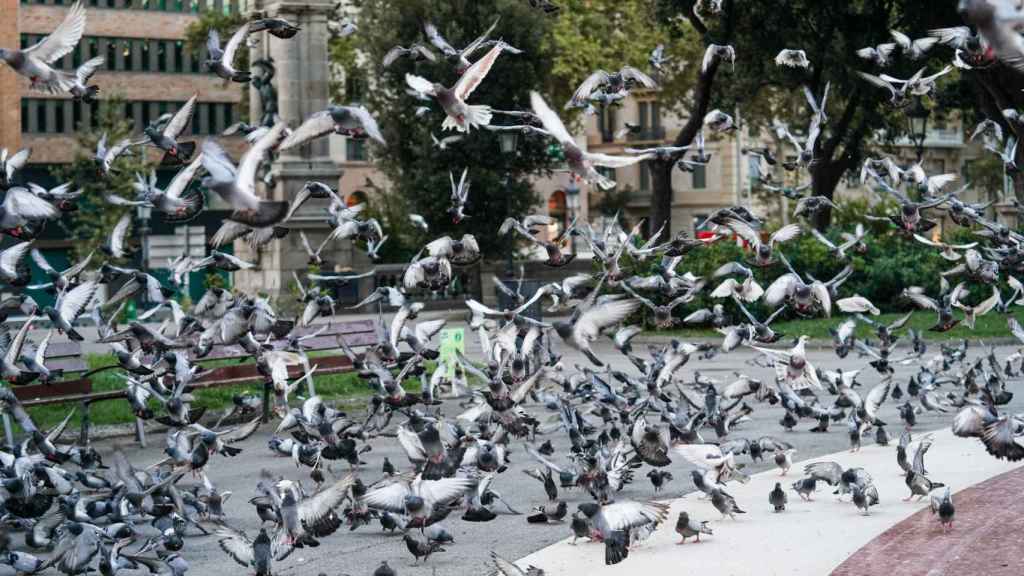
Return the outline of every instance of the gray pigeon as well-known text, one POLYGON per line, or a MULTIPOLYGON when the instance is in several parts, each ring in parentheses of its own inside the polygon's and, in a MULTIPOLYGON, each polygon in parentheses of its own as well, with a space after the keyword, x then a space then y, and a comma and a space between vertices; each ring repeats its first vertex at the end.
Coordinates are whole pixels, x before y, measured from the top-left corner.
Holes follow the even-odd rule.
POLYGON ((232 36, 222 51, 219 34, 215 28, 209 29, 207 44, 208 59, 206 63, 209 70, 215 73, 218 77, 240 83, 246 83, 250 81, 250 72, 237 70, 233 65, 239 48, 249 33, 250 25, 246 22, 232 36))
POLYGON ((712 535, 713 533, 709 526, 707 521, 698 522, 690 519, 689 515, 686 511, 681 511, 678 516, 675 531, 680 535, 682 539, 678 544, 684 544, 687 538, 692 537, 696 537, 696 542, 700 542, 700 534, 712 535))
POLYGON ((213 140, 204 141, 202 149, 202 164, 209 174, 201 183, 217 194, 232 207, 233 211, 228 219, 253 227, 260 228, 275 224, 284 218, 288 210, 288 202, 261 200, 256 193, 256 171, 266 155, 277 145, 284 133, 285 127, 284 122, 279 122, 254 144, 249 149, 243 156, 237 168, 225 151, 213 140))
POLYGON ((164 115, 155 122, 147 126, 143 131, 148 140, 146 142, 164 151, 165 155, 161 162, 162 165, 173 165, 182 164, 190 160, 195 148, 195 142, 179 142, 178 138, 183 135, 192 118, 195 109, 198 93, 196 93, 172 115, 164 115), (157 126, 166 121, 162 130, 157 126))
POLYGON ((787 501, 787 496, 781 487, 781 484, 777 482, 773 490, 769 494, 769 502, 773 507, 775 512, 779 512, 784 511, 787 501))
POLYGON ((40 232, 44 221, 59 217, 60 212, 57 207, 36 195, 26 188, 20 187, 11 187, 6 193, 3 201, 0 205, 0 231, 15 238, 26 240, 31 240, 40 232))
POLYGON ((930 508, 933 515, 937 514, 940 522, 944 530, 952 527, 955 512, 955 508, 951 496, 950 488, 946 487, 943 495, 940 497, 936 495, 932 495, 930 501, 930 508))
POLYGON ((733 497, 719 488, 712 488, 710 495, 712 505, 723 515, 735 519, 735 514, 743 514, 746 512, 741 510, 733 497))
POLYGON ((366 108, 361 106, 330 106, 327 110, 316 112, 307 119, 281 143, 280 150, 287 150, 328 134, 334 133, 354 138, 370 138, 386 146, 386 142, 376 121, 366 108))
POLYGON ((14 71, 30 80, 30 89, 55 94, 68 92, 80 82, 77 73, 64 72, 53 67, 54 63, 74 51, 81 38, 86 26, 86 11, 81 1, 77 1, 68 11, 63 21, 51 34, 32 46, 22 50, 0 48, 0 59, 6 62, 14 71))

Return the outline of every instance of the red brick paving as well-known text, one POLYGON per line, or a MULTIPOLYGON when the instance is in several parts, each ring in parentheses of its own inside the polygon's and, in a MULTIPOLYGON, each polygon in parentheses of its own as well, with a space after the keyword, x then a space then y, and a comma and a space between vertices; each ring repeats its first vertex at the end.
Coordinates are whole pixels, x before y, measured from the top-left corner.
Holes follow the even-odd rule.
MULTIPOLYGON (((832 572, 832 576, 981 576, 1019 576, 1024 574, 1024 468, 1019 468, 953 494, 955 515, 951 530, 945 533, 937 519, 927 507, 886 531, 856 552, 832 572)), ((891 505, 903 504, 893 501, 891 505)))

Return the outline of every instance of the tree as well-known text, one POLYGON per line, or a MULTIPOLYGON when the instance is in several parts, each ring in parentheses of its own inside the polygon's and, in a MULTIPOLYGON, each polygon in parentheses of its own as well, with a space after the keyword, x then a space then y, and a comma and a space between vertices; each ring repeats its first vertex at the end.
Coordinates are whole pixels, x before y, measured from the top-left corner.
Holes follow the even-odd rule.
MULTIPOLYGON (((464 47, 492 24, 496 16, 502 19, 493 35, 524 51, 517 55, 502 53, 488 77, 471 96, 470 103, 487 104, 498 110, 520 110, 529 104, 528 91, 540 88, 550 75, 551 55, 544 42, 552 21, 523 2, 511 0, 455 1, 425 0, 364 0, 357 19, 359 30, 353 37, 363 53, 361 73, 369 80, 364 102, 378 120, 388 145, 371 149, 375 161, 391 181, 391 191, 409 205, 409 210, 424 216, 431 226, 430 236, 474 234, 483 253, 500 254, 507 249, 507 238, 499 238, 496 231, 506 216, 528 213, 536 202, 527 176, 549 172, 555 165, 547 153, 547 139, 520 135, 516 155, 502 155, 496 133, 477 128, 443 150, 432 145, 431 133, 441 139, 443 114, 436 103, 417 100, 406 93, 405 74, 410 72, 451 87, 458 77, 453 64, 442 59, 435 63, 401 58, 387 68, 379 69, 385 53, 396 45, 409 46, 414 42, 424 42, 423 24, 432 21, 452 46, 464 47), (467 220, 455 225, 447 214, 450 203, 449 172, 457 179, 466 167, 471 185, 467 220), (419 118, 415 112, 419 106, 430 106, 430 112, 419 118)), ((519 119, 495 115, 493 123, 518 123, 519 119)), ((368 198, 372 209, 376 199, 368 198)))
POLYGON ((59 182, 71 182, 85 191, 76 203, 77 209, 67 219, 71 234, 74 239, 73 248, 76 259, 82 258, 91 252, 97 251, 94 262, 102 261, 103 255, 98 250, 105 242, 118 220, 131 209, 113 205, 105 200, 106 195, 116 195, 126 198, 134 198, 136 194, 132 186, 136 174, 149 175, 151 166, 146 163, 144 149, 134 148, 133 153, 123 155, 117 160, 111 173, 103 177, 98 177, 98 169, 92 155, 99 140, 105 133, 108 147, 132 134, 132 124, 123 116, 124 100, 116 95, 108 99, 101 100, 98 105, 98 121, 95 128, 77 131, 77 152, 71 164, 54 166, 53 175, 59 182))
MULTIPOLYGON (((672 14, 685 14, 706 43, 729 44, 736 49, 735 73, 721 74, 732 68, 713 65, 705 72, 699 72, 689 120, 676 138, 675 145, 690 145, 711 105, 729 112, 739 109, 744 124, 755 133, 776 119, 789 122, 794 130, 807 127, 809 116, 800 87, 805 85, 819 98, 827 83, 831 83, 827 110, 829 118, 815 148, 815 161, 810 170, 813 193, 831 198, 844 173, 858 165, 869 150, 877 144, 878 129, 884 129, 889 141, 905 133, 906 124, 901 111, 889 107, 887 93, 863 81, 855 72, 861 70, 876 74, 880 71, 854 54, 857 49, 892 41, 888 31, 895 27, 915 39, 925 35, 928 29, 958 25, 954 3, 919 0, 859 0, 848 2, 822 2, 815 0, 796 0, 780 3, 738 3, 726 0, 722 14, 702 21, 694 15, 692 0, 662 0, 663 22, 672 14), (809 71, 777 66, 773 59, 783 49, 804 49, 812 65, 809 71)), ((652 225, 670 221, 672 160, 652 164, 653 188, 652 225)), ((896 77, 909 77, 921 66, 934 73, 949 61, 947 50, 934 49, 926 59, 913 62, 897 54, 885 72, 896 77)), ((828 222, 829 215, 826 211, 818 225, 828 222)), ((955 76, 945 81, 944 86, 955 84, 955 76)))

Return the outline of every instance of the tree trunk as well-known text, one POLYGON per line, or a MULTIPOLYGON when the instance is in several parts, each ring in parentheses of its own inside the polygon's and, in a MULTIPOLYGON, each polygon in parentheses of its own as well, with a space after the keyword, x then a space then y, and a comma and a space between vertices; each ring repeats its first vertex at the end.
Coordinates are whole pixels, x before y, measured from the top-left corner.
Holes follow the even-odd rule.
POLYGON ((651 211, 648 226, 648 233, 652 234, 664 225, 663 239, 671 236, 673 190, 671 185, 672 171, 674 167, 674 161, 652 160, 649 165, 652 181, 651 211))
MULTIPOLYGON (((676 162, 684 154, 678 154, 667 160, 655 160, 650 162, 652 181, 652 194, 649 226, 652 232, 664 227, 665 233, 671 237, 672 225, 671 219, 673 196, 671 172, 676 162)), ((714 58, 706 70, 698 69, 698 77, 694 92, 694 106, 691 110, 687 121, 673 143, 674 147, 690 146, 699 131, 703 128, 704 118, 708 111, 714 79, 719 66, 719 58, 714 58)), ((691 11, 686 15, 694 28, 705 40, 705 45, 709 44, 707 26, 691 11)), ((729 0, 724 11, 727 17, 725 38, 720 43, 727 43, 732 34, 732 18, 733 2, 729 0)))

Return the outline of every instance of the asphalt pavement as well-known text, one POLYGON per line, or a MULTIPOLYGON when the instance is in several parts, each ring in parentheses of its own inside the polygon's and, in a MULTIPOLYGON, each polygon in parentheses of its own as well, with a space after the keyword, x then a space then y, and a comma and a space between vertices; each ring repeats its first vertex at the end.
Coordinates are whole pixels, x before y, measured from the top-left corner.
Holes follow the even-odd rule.
MULTIPOLYGON (((498 518, 485 524, 463 522, 455 512, 444 523, 456 540, 426 562, 416 567, 400 536, 384 533, 377 522, 350 532, 346 527, 323 539, 320 547, 300 550, 275 567, 275 573, 286 575, 370 575, 381 560, 386 560, 402 574, 461 576, 488 574, 491 550, 512 561, 572 535, 568 524, 528 525, 524 515, 499 514, 498 518)), ((225 506, 229 524, 254 536, 261 524, 248 500, 255 495, 255 485, 262 470, 311 485, 306 468, 297 468, 290 459, 275 456, 266 448, 274 423, 239 445, 244 453, 232 459, 214 455, 209 473, 219 490, 230 490, 233 495, 225 506)), ((796 445, 796 461, 848 448, 845 423, 835 423, 828 434, 807 432, 816 422, 804 419, 793 432, 786 432, 778 423, 784 412, 777 406, 756 403, 749 421, 738 425, 729 438, 774 435, 796 445)), ((541 484, 525 475, 522 470, 535 465, 518 440, 510 444, 512 465, 492 485, 516 510, 526 513, 546 500, 541 484)), ((692 381, 695 369, 726 384, 738 371, 771 383, 773 370, 749 364, 755 353, 742 349, 704 361, 694 358, 676 374, 684 381, 692 381)), ((183 555, 191 562, 193 574, 241 574, 243 569, 220 550, 214 536, 189 536, 183 555)), ((381 464, 385 456, 402 468, 409 464, 394 438, 381 437, 371 441, 372 451, 362 455, 367 465, 356 472, 367 484, 381 478, 381 464)), ((136 467, 148 466, 161 458, 162 438, 151 436, 149 449, 137 449, 128 438, 118 441, 136 467)), ((688 464, 678 458, 667 468, 675 477, 657 497, 672 498, 692 491, 688 464)), ((812 350, 809 354, 810 362, 831 369, 853 369, 866 366, 866 361, 852 355, 841 361, 830 351, 812 350)), ((615 496, 619 499, 649 499, 655 497, 644 468, 636 471, 636 480, 615 496)), ((953 414, 921 413, 915 432, 947 427, 953 414)), ((632 366, 607 343, 596 346, 597 353, 618 369, 629 371, 632 366)), ((882 408, 880 417, 888 422, 892 437, 901 429, 895 401, 890 400, 882 408)), ((537 443, 550 439, 556 448, 555 461, 564 461, 569 445, 563 433, 537 437, 537 443)), ((560 495, 574 511, 577 504, 590 499, 584 491, 561 491, 560 495)), ((560 345, 566 367, 586 363, 584 356, 560 345)), ((862 394, 880 379, 869 367, 859 379, 863 383, 862 394)), ((916 366, 899 366, 896 378, 903 387, 916 366)), ((456 402, 448 401, 440 408, 448 418, 462 412, 456 402)), ((556 417, 541 406, 527 405, 527 410, 545 420, 556 417)), ((749 463, 746 455, 741 457, 752 473, 771 468, 769 463, 749 463)), ((1024 397, 1019 393, 1006 410, 1024 412, 1024 397)), ((475 339, 467 338, 469 357, 480 357, 475 339)), ((116 444, 104 441, 95 447, 108 454, 116 444)), ((995 350, 1001 358, 1014 350, 1009 346, 995 350)), ((347 465, 333 467, 339 477, 347 472, 347 465)), ((592 546, 590 554, 603 555, 603 547, 592 546)), ((937 353, 937 344, 929 344, 928 357, 937 353)), ((975 346, 971 357, 987 351, 975 346)), ((711 429, 703 431, 706 438, 715 439, 711 429)), ((823 402, 831 402, 831 397, 823 392, 823 402)))

